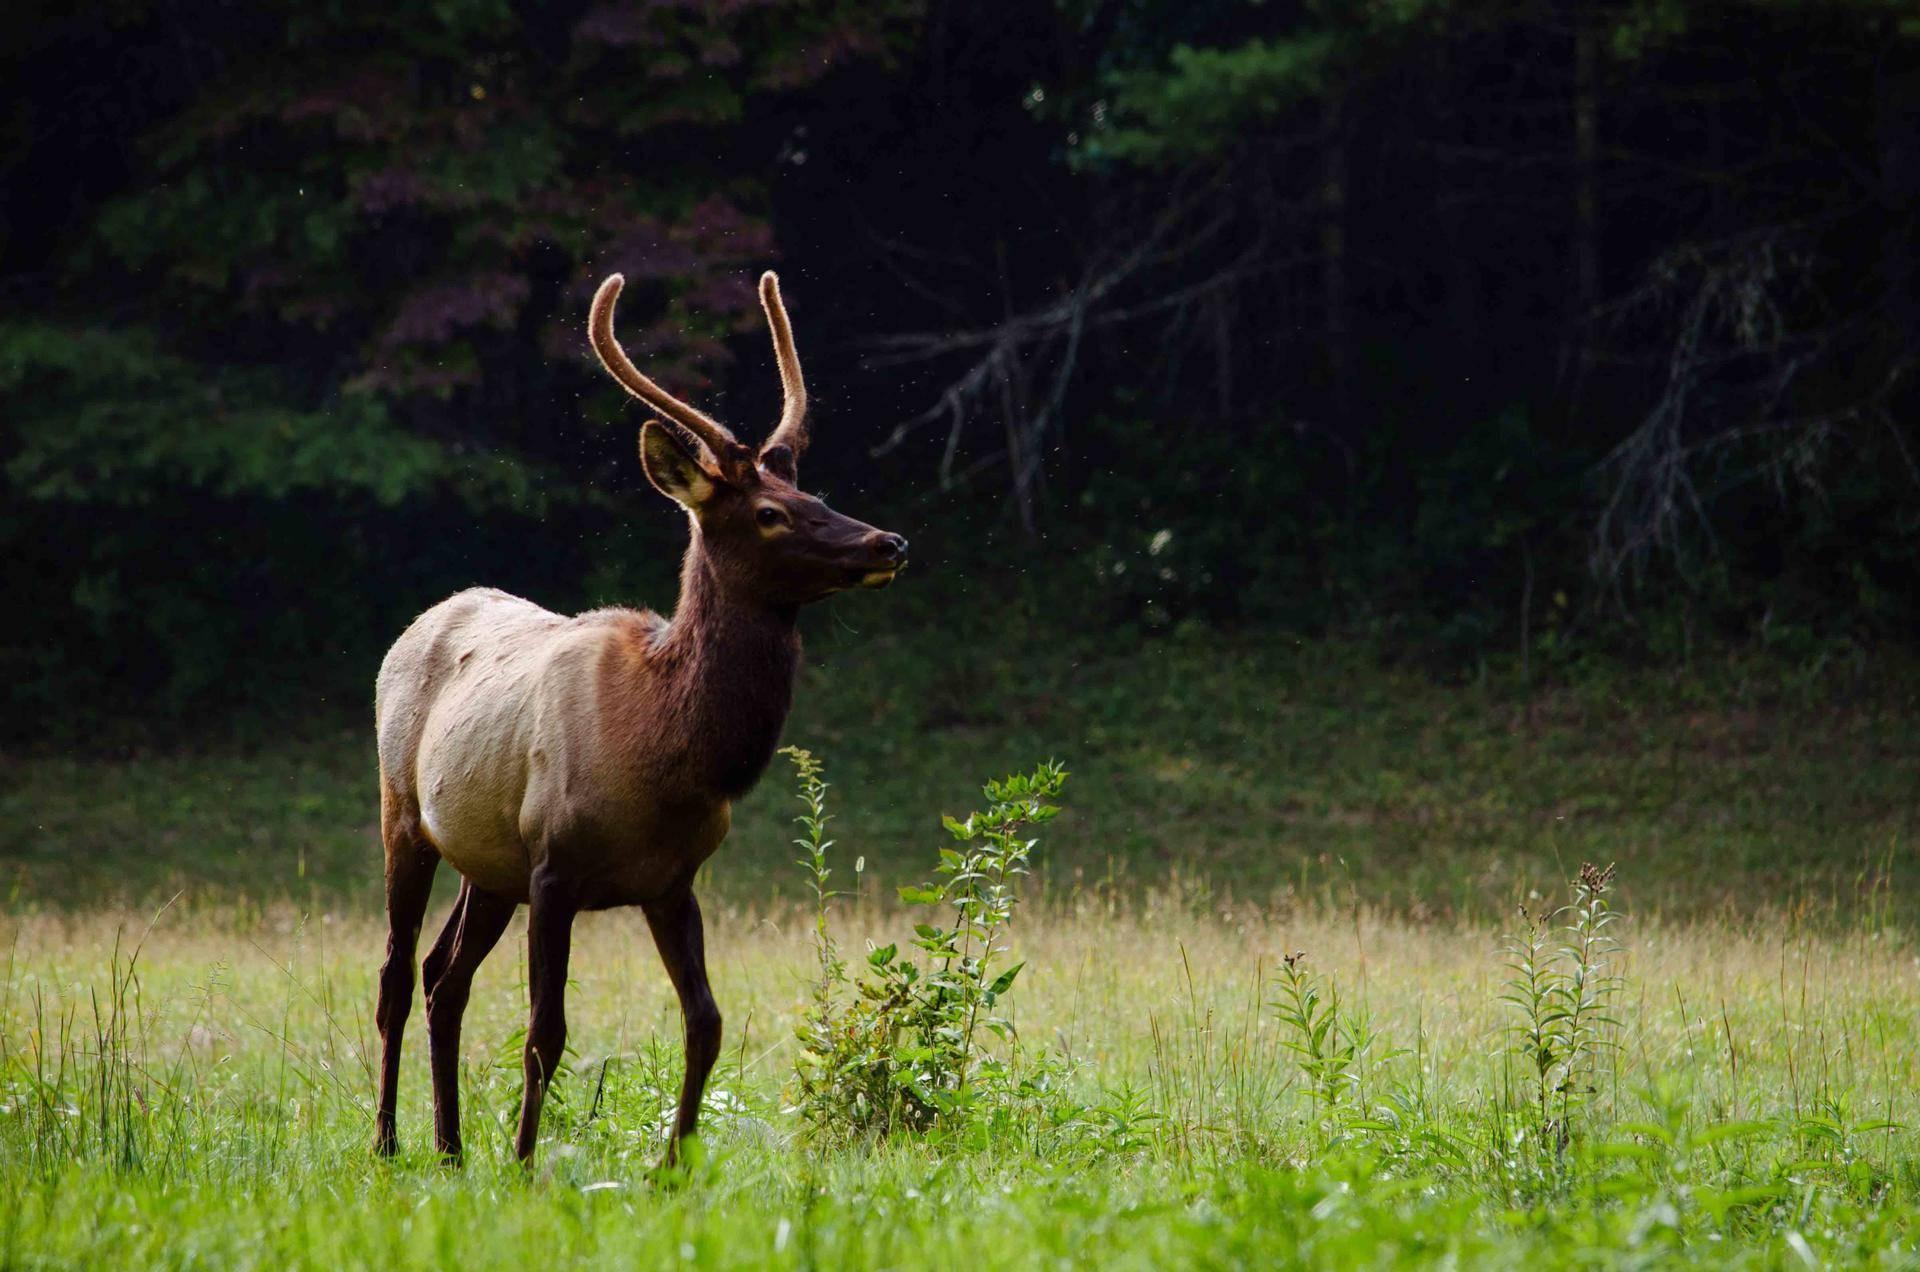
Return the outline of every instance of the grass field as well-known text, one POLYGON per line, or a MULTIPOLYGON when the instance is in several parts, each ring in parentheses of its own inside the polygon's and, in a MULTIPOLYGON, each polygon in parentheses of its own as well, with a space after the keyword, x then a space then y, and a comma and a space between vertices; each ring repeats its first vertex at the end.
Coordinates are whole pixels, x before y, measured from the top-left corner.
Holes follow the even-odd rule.
MULTIPOLYGON (((416 1023, 402 1095, 403 1158, 389 1166, 370 1158, 369 1004, 379 929, 365 917, 162 915, 128 979, 125 957, 147 925, 142 915, 41 916, 14 922, 5 1000, 8 1080, 0 1137, 0 1240, 8 1266, 550 1265, 554 1261, 725 1266, 1384 1265, 1415 1258, 1507 1263, 1913 1263, 1920 1234, 1920 1134, 1913 1126, 1920 987, 1912 945, 1879 929, 1813 936, 1784 921, 1634 927, 1626 941, 1620 1039, 1566 1148, 1541 1138, 1506 1039, 1496 934, 1479 926, 1243 906, 1203 913, 1173 898, 1117 904, 1092 894, 1019 926, 1016 951, 1031 963, 1013 1011, 1027 1044, 1070 1059, 1059 1106, 1016 1114, 976 1133, 834 1148, 803 1140, 782 1099, 811 961, 804 913, 728 907, 715 916, 716 988, 730 1021, 729 1047, 710 1093, 705 1164, 676 1185, 650 1179, 677 1062, 677 1012, 639 920, 619 913, 583 920, 570 1008, 574 1056, 531 1180, 510 1162, 525 945, 512 936, 478 982, 467 1033, 467 1170, 454 1175, 429 1160, 425 1066, 416 1023), (1300 949, 1366 1011, 1383 1043, 1353 1097, 1356 1115, 1337 1131, 1323 1124, 1272 1009, 1281 955, 1300 949)), ((869 906, 843 917, 843 937, 900 935, 903 915, 869 906)))
MULTIPOLYGON (((839 811, 881 878, 921 868, 940 812, 968 807, 981 780, 1057 756, 1078 774, 1071 809, 1050 835, 1041 886, 1178 884, 1222 898, 1269 904, 1365 902, 1419 916, 1500 920, 1525 893, 1565 879, 1582 859, 1620 862, 1626 908, 1672 918, 1773 909, 1846 917, 1863 904, 1920 905, 1920 871, 1908 868, 1920 818, 1920 674, 1794 676, 1733 660, 1677 672, 1609 673, 1526 694, 1509 681, 1445 684, 1328 646, 1176 637, 1112 652, 1092 634, 1014 633, 994 655, 969 635, 846 632, 830 625, 814 637, 787 737, 816 751, 831 768, 839 811)), ((332 705, 252 740, 127 758, 0 758, 0 884, 19 906, 159 903, 185 887, 187 899, 362 910, 380 904, 370 707, 332 705)), ((786 788, 770 781, 741 803, 709 885, 742 902, 795 894, 786 788)))
POLYGON ((479 978, 465 1034, 467 1169, 454 1174, 430 1159, 423 1028, 416 1008, 402 1093, 400 1160, 370 1157, 373 976, 383 944, 364 732, 313 725, 272 744, 126 759, 11 758, 0 798, 0 859, 12 897, 0 920, 0 1266, 698 1265, 861 1266, 1583 1265, 1920 1266, 1920 952, 1913 922, 1914 712, 1900 684, 1754 689, 1737 665, 1685 677, 1620 677, 1528 695, 1484 683, 1444 686, 1315 650, 1215 649, 1172 640, 1126 661, 1063 645, 1010 662, 938 667, 892 637, 825 651, 790 733, 828 761, 841 872, 864 856, 860 893, 834 919, 844 950, 907 939, 918 916, 885 899, 931 872, 940 814, 977 805, 977 780, 1055 754, 1075 770, 1013 929, 1011 957, 1027 960, 1009 1007, 1029 1088, 941 1131, 854 1144, 809 1138, 794 1108, 795 1039, 817 966, 788 819, 797 806, 783 767, 747 803, 706 887, 716 992, 729 1023, 698 1164, 679 1177, 653 1171, 679 1062, 677 1009, 637 914, 582 919, 569 999, 571 1071, 558 1085, 531 1178, 510 1162, 508 1122, 518 1095, 525 947, 517 926, 479 978), (1566 877, 1584 860, 1621 863, 1604 1020, 1542 1113, 1501 935, 1566 898, 1566 877), (1287 1020, 1286 956, 1301 950, 1322 1017, 1337 994, 1337 1018, 1319 1042, 1287 1020))

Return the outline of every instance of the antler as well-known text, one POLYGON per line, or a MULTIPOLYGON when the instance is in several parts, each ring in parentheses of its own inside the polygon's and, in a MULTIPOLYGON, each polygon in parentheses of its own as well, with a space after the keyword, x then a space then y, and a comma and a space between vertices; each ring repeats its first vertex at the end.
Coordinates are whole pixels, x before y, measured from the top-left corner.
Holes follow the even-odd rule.
POLYGON ((589 312, 589 339, 604 368, 631 394, 656 409, 703 442, 724 474, 736 477, 753 474, 752 455, 723 424, 671 395, 635 367, 613 335, 613 316, 617 298, 625 283, 622 274, 610 274, 597 289, 589 312))
POLYGON ((777 275, 769 270, 760 279, 759 295, 769 323, 784 390, 784 402, 781 420, 762 448, 763 455, 777 446, 784 446, 796 460, 809 442, 806 425, 807 393, 788 318, 781 297, 777 275))

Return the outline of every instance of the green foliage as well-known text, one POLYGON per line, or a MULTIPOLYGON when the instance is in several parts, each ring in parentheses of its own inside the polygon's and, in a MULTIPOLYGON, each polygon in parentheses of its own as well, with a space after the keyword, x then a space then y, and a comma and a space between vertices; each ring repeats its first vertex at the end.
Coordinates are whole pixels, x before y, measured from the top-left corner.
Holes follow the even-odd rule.
MULTIPOLYGON (((513 554, 483 550, 564 508, 563 532, 625 447, 583 467, 566 442, 616 398, 602 380, 590 381, 580 319, 599 273, 620 268, 632 282, 622 330, 660 376, 697 384, 726 363, 726 342, 756 310, 749 275, 776 254, 765 215, 767 167, 748 144, 678 145, 687 127, 745 130, 748 100, 777 101, 844 64, 890 57, 918 13, 918 1, 791 0, 777 5, 598 4, 564 14, 484 0, 406 8, 268 3, 235 20, 213 9, 177 14, 141 1, 7 21, 12 49, 100 38, 84 63, 113 104, 67 110, 65 89, 23 105, 0 141, 0 163, 68 126, 120 130, 110 181, 96 177, 25 279, 42 302, 0 314, 1 550, 22 563, 22 597, 41 620, 0 640, 8 739, 134 704, 177 710, 284 684, 287 664, 363 682, 394 618, 477 580, 515 586, 513 554)), ((540 550, 561 604, 577 594, 586 568, 540 550)))
MULTIPOLYGON (((1683 663, 1716 640, 1753 641, 1807 663, 1863 663, 1920 627, 1911 394, 1912 305, 1899 132, 1910 87, 1889 71, 1916 21, 1892 0, 1751 0, 1726 8, 1637 0, 1566 13, 1442 0, 1292 4, 1041 1, 927 23, 922 0, 364 7, 267 3, 233 14, 130 1, 0 16, 0 61, 23 92, 0 126, 0 158, 20 186, 71 174, 0 227, 0 538, 28 624, 0 640, 9 740, 269 699, 295 666, 311 695, 360 692, 395 625, 456 586, 493 582, 558 607, 666 599, 680 526, 613 501, 640 487, 629 444, 608 433, 622 399, 591 367, 579 321, 595 278, 625 271, 622 334, 664 383, 721 411, 760 412, 771 391, 749 278, 765 264, 831 262, 841 294, 802 319, 824 400, 853 393, 807 478, 845 490, 882 428, 920 406, 917 375, 845 375, 868 342, 932 323, 940 379, 989 346, 1030 419, 1092 421, 1037 453, 1040 553, 1078 578, 1072 605, 1168 635, 1253 623, 1272 635, 1355 634, 1443 674, 1479 674, 1511 655, 1557 674, 1603 653, 1683 663), (1626 525, 1618 540, 1650 565, 1634 587, 1595 586, 1592 531, 1615 490, 1593 472, 1671 375, 1688 380, 1679 432, 1637 471, 1684 479, 1650 507, 1682 510, 1683 527, 1626 525), (1682 347, 1702 304, 1766 332, 1766 340, 1682 347), (1074 276, 1087 278, 1085 328, 1064 345, 1041 332, 1074 276), (1598 292, 1578 314, 1569 262, 1590 229, 1598 292), (1743 92, 1752 74, 1810 85, 1800 97, 1743 92), (1727 272, 1757 242, 1779 267, 1766 276, 1727 272), (1018 349, 973 341, 1014 314, 1018 349), (1519 67, 1527 89, 1487 98, 1480 88, 1519 67), (1738 44, 1756 69, 1731 78, 1720 51, 1738 44), (977 86, 962 110, 943 96, 950 75, 977 86), (977 266, 1003 252, 1004 297, 977 266), (1070 346, 1058 386, 1033 375, 1070 346), (1348 356, 1329 348, 1339 293, 1348 356), (1576 116, 1598 130, 1582 160, 1576 116)), ((902 511, 944 577, 997 587, 1009 556, 974 481, 929 502, 930 472, 999 472, 989 432, 963 431, 942 461, 905 443, 864 486, 902 511)), ((957 586, 915 616, 953 622, 957 586)))
MULTIPOLYGON (((344 392, 321 409, 301 410, 289 405, 287 389, 272 374, 244 369, 207 374, 204 368, 163 350, 150 332, 95 327, 71 329, 40 322, 0 323, 0 398, 9 401, 15 445, 4 466, 8 485, 23 500, 126 507, 148 506, 185 490, 216 497, 281 499, 310 490, 340 497, 362 495, 389 506, 451 482, 457 467, 446 447, 396 427, 383 401, 365 392, 344 392)), ((477 501, 498 503, 506 491, 526 485, 523 466, 512 467, 513 477, 492 470, 471 490, 477 501)))
MULTIPOLYGON (((1176 436, 1208 432, 1242 461, 1292 477, 1255 502, 1230 467, 1197 484, 1125 450, 1087 485, 1186 485, 1151 530, 1121 517, 1088 534, 1118 601, 1163 627, 1198 607, 1312 627, 1324 615, 1404 640, 1408 655, 1450 670, 1476 667, 1498 650, 1558 663, 1601 650, 1680 661, 1707 636, 1820 646, 1835 656, 1915 629, 1916 470, 1904 358, 1915 342, 1907 224, 1897 213, 1876 239, 1806 228, 1879 215, 1888 191, 1912 182, 1883 163, 1889 119, 1911 115, 1911 82, 1874 71, 1920 27, 1895 0, 1751 0, 1731 7, 1635 0, 1559 14, 1525 6, 1431 2, 1183 5, 1137 0, 1122 6, 1061 5, 1086 28, 1111 32, 1088 75, 1052 87, 1037 106, 1063 123, 1071 163, 1132 190, 1197 190, 1194 241, 1276 242, 1228 262, 1210 247, 1137 289, 1143 314, 1171 296, 1163 374, 1187 372, 1156 401, 1155 425, 1176 436), (1777 95, 1754 103, 1754 144, 1685 193, 1673 181, 1672 131, 1645 126, 1728 88, 1712 57, 1736 45, 1758 66, 1820 48, 1834 74, 1822 101, 1852 122, 1818 121, 1777 95), (1500 108, 1476 90, 1513 62, 1567 108, 1544 132, 1528 107, 1500 108), (1861 187, 1845 196, 1795 175, 1846 150, 1861 187), (1637 459, 1636 484, 1599 462, 1617 442, 1637 459), (1250 408, 1239 375, 1287 387, 1250 408), (1491 313, 1531 286, 1518 273, 1554 280, 1498 319, 1491 313), (1627 580, 1609 555, 1623 544, 1637 571, 1627 580), (1655 216, 1626 191, 1661 189, 1655 216), (1285 315, 1277 343, 1253 314, 1285 315)), ((1104 395, 1122 424, 1145 378, 1104 395)), ((1726 144, 1743 126, 1720 114, 1701 125, 1726 144)))
POLYGON ((914 957, 894 943, 870 948, 858 980, 851 979, 829 931, 824 799, 826 788, 812 754, 789 747, 801 783, 803 859, 815 896, 814 940, 818 966, 812 1002, 802 1024, 795 1070, 796 1107, 817 1136, 868 1136, 962 1125, 1035 1092, 1035 1075, 985 1045, 988 1033, 1011 1049, 1017 1041, 1012 1022, 995 1011, 1025 964, 1000 965, 1017 900, 1016 886, 1038 841, 1024 837, 1029 828, 1049 822, 1060 810, 1053 804, 1068 775, 1057 763, 986 784, 987 809, 942 823, 961 848, 943 847, 932 883, 898 889, 903 902, 930 908, 933 918, 915 925, 914 957))
POLYGON ((1082 163, 1110 159, 1150 166, 1163 166, 1221 154, 1243 142, 1247 126, 1320 91, 1337 44, 1331 34, 1316 32, 1287 40, 1256 40, 1228 49, 1176 47, 1171 50, 1167 70, 1117 74, 1110 87, 1115 125, 1092 133, 1075 153, 1082 163))
POLYGON ((1164 169, 1232 155, 1270 131, 1289 110, 1350 91, 1383 56, 1417 31, 1451 19, 1461 7, 1453 0, 1393 0, 1360 6, 1322 0, 1306 5, 1306 12, 1285 35, 1252 37, 1210 45, 1175 43, 1163 51, 1153 47, 1145 65, 1115 68, 1103 79, 1071 157, 1079 164, 1108 162, 1164 169))
MULTIPOLYGON (((1309 0, 1284 34, 1225 37, 1217 43, 1188 43, 1160 33, 1182 26, 1165 12, 1140 24, 1152 35, 1099 81, 1072 150, 1074 161, 1165 168, 1232 155, 1279 125, 1290 110, 1360 93, 1370 77, 1404 54, 1428 57, 1434 36, 1521 25, 1535 19, 1525 9, 1474 5, 1455 0, 1398 0, 1360 5, 1330 0, 1309 0), (1428 39, 1424 53, 1413 39, 1428 39)), ((1672 47, 1703 25, 1704 10, 1683 0, 1631 0, 1592 8, 1581 16, 1613 59, 1629 64, 1672 47)), ((1844 0, 1837 4, 1758 0, 1752 10, 1819 13, 1822 9, 1908 37, 1920 34, 1920 26, 1902 0, 1844 0)), ((1221 31, 1244 30, 1228 5, 1211 14, 1221 31)))
MULTIPOLYGON (((841 1045, 837 1030, 839 1012, 837 1000, 847 983, 846 965, 830 928, 830 903, 839 894, 829 887, 831 872, 827 857, 833 841, 826 837, 826 826, 832 819, 826 808, 827 787, 819 761, 805 748, 790 745, 781 750, 794 764, 803 811, 794 819, 804 833, 793 842, 805 852, 799 863, 806 875, 813 902, 812 938, 817 966, 812 982, 812 996, 799 1033, 802 1050, 801 1088, 802 1108, 819 1107, 819 1116, 829 1116, 835 1111, 824 1107, 803 1063, 809 1057, 830 1057, 841 1045)), ((890 1093, 869 1083, 855 1095, 855 1102, 868 1107, 890 1101, 890 1093)), ((856 861, 856 875, 865 862, 856 861)))
MULTIPOLYGON (((1613 57, 1629 62, 1665 51, 1704 24, 1700 20, 1712 12, 1683 0, 1632 0, 1596 10, 1595 20, 1613 57)), ((1748 6, 1755 13, 1768 16, 1801 14, 1835 16, 1870 24, 1892 36, 1920 39, 1920 25, 1905 0, 1756 0, 1748 6)))
POLYGON ((1547 915, 1537 917, 1521 909, 1522 927, 1504 939, 1509 977, 1501 997, 1518 1019, 1509 1028, 1512 1053, 1530 1070, 1540 1138, 1564 1148, 1573 1132, 1573 1117, 1597 1090, 1596 1075, 1601 1058, 1616 1048, 1619 1022, 1611 1013, 1624 982, 1612 969, 1619 947, 1607 929, 1620 917, 1608 903, 1615 870, 1584 864, 1571 884, 1571 902, 1547 915))
POLYGON ((1569 619, 1567 593, 1581 588, 1586 574, 1571 572, 1564 510, 1584 496, 1586 467, 1577 448, 1547 437, 1522 409, 1512 408, 1471 424, 1457 437, 1428 439, 1431 449, 1408 477, 1408 440, 1391 432, 1369 437, 1357 453, 1336 454, 1324 436, 1274 421, 1256 448, 1202 424, 1176 430, 1165 420, 1126 415, 1103 419, 1100 427, 1115 460, 1087 477, 1071 531, 1090 601, 1157 633, 1195 619, 1214 625, 1242 621, 1296 632, 1371 626, 1437 666, 1474 665, 1541 641, 1564 640, 1569 619), (1181 455, 1178 465, 1155 464, 1171 437, 1181 455), (1530 628, 1512 611, 1531 604, 1530 628))
POLYGON ((376 393, 348 387, 304 406, 279 373, 252 367, 208 368, 171 351, 147 330, 0 320, 0 401, 5 401, 11 441, 0 463, 10 505, 0 517, 0 549, 19 566, 18 602, 33 607, 41 620, 0 640, 11 736, 47 715, 75 729, 88 712, 133 700, 175 707, 259 688, 262 675, 285 690, 288 665, 330 667, 342 653, 394 634, 370 630, 389 615, 395 579, 431 558, 417 547, 380 543, 421 510, 453 522, 545 516, 585 501, 545 464, 502 452, 479 458, 405 428, 393 408, 376 393))
POLYGON ((1350 1130, 1363 1125, 1367 1110, 1366 1076, 1372 1066, 1387 1063, 1409 1053, 1403 1049, 1384 1045, 1365 1014, 1344 1006, 1337 986, 1329 979, 1307 969, 1304 950, 1284 955, 1279 983, 1280 995, 1271 1005, 1274 1016, 1286 1029, 1281 1043, 1291 1053, 1315 1108, 1315 1122, 1325 1142, 1333 1142, 1350 1130))
POLYGON ((639 181, 608 173, 607 154, 657 148, 672 128, 737 125, 748 95, 803 87, 843 61, 886 54, 916 6, 813 0, 776 6, 595 5, 568 28, 502 4, 440 6, 431 13, 287 6, 266 19, 285 37, 280 49, 237 61, 144 140, 145 181, 102 207, 83 256, 89 266, 164 271, 175 301, 204 323, 229 327, 235 308, 351 344, 355 379, 387 396, 442 395, 507 370, 489 365, 490 332, 532 326, 554 347, 575 341, 588 263, 603 261, 664 290, 645 337, 667 363, 710 367, 721 354, 715 342, 751 310, 751 289, 710 286, 707 273, 746 269, 771 250, 753 183, 722 167, 694 165, 687 156, 639 181), (534 284, 558 273, 570 279, 561 308, 533 302, 534 284), (386 258, 377 274, 366 270, 368 252, 386 258))

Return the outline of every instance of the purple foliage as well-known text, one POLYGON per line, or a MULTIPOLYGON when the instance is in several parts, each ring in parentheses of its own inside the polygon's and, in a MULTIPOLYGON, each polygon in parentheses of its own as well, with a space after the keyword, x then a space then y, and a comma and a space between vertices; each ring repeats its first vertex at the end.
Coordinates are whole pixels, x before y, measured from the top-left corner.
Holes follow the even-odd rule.
POLYGON ((487 324, 500 327, 510 324, 529 295, 530 285, 526 276, 501 272, 473 274, 459 281, 436 284, 412 292, 404 300, 379 342, 388 349, 405 344, 436 344, 446 342, 457 330, 487 324))
POLYGON ((700 266, 699 257, 680 236, 672 235, 667 227, 653 218, 641 218, 629 229, 615 237, 608 247, 608 259, 631 280, 668 280, 694 273, 700 266))
POLYGON ((416 172, 402 165, 396 165, 360 175, 352 184, 353 199, 362 212, 377 214, 397 207, 414 205, 426 202, 431 190, 429 183, 416 172))
POLYGON ((696 251, 704 258, 736 261, 771 254, 773 247, 771 228, 766 221, 749 216, 724 198, 713 196, 703 200, 691 210, 688 227, 696 251))
POLYGON ((885 48, 876 33, 848 26, 837 28, 815 40, 793 55, 769 66, 759 78, 764 86, 777 89, 795 88, 811 83, 836 65, 856 58, 881 53, 885 48))
MULTIPOLYGON (((773 253, 771 229, 764 220, 748 215, 724 198, 712 196, 691 207, 685 221, 671 224, 649 216, 636 217, 612 234, 603 258, 609 268, 620 271, 633 281, 667 281, 740 272, 742 268, 773 253)), ((753 298, 750 285, 741 304, 750 307, 753 298)), ((730 294, 722 309, 735 308, 730 294)))
MULTIPOLYGON (((775 7, 785 0, 624 0, 596 6, 578 21, 573 31, 577 40, 620 48, 661 48, 667 43, 660 14, 697 14, 714 24, 754 9, 775 7)), ((723 35, 703 49, 702 61, 709 65, 731 65, 739 60, 739 48, 723 35)))
POLYGON ((630 2, 597 6, 580 19, 573 30, 577 40, 618 48, 657 48, 665 45, 665 37, 651 16, 658 5, 630 2))
POLYGON ((733 40, 723 34, 716 33, 703 43, 700 53, 700 60, 703 65, 714 67, 723 67, 735 65, 741 60, 741 50, 733 40))
POLYGON ((243 284, 243 303, 250 307, 262 303, 269 294, 285 288, 293 274, 283 265, 273 264, 256 265, 245 272, 243 284))
POLYGON ((703 272, 697 276, 685 295, 686 305, 695 312, 717 315, 731 315, 753 310, 758 301, 753 279, 746 272, 736 268, 703 272))
POLYGON ((341 136, 352 140, 368 141, 391 137, 396 131, 396 121, 391 111, 381 109, 381 104, 404 99, 403 86, 382 72, 363 68, 356 70, 338 82, 305 90, 287 101, 279 110, 280 118, 289 123, 301 123, 316 120, 330 121, 341 136))

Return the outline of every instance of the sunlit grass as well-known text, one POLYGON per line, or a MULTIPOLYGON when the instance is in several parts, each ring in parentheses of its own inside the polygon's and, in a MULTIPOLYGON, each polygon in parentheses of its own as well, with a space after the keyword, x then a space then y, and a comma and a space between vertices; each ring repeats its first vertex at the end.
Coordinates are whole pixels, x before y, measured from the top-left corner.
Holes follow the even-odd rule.
MULTIPOLYGON (((782 1098, 813 963, 808 913, 786 906, 717 906, 709 921, 716 993, 728 1019, 728 1043, 708 1101, 707 1162, 678 1183, 652 1176, 678 1065, 678 1012, 638 915, 586 915, 577 934, 569 1008, 573 1055, 530 1179, 511 1163, 509 1122, 519 1085, 515 1033, 524 1018, 524 939, 516 928, 477 980, 466 1035, 468 1170, 453 1175, 430 1160, 424 1036, 416 1008, 401 1095, 402 1158, 390 1166, 371 1159, 371 1005, 383 929, 360 912, 84 911, 9 919, 3 1031, 6 1112, 0 1119, 0 1236, 9 1263, 255 1262, 311 1266, 382 1260, 507 1264, 573 1258, 749 1265, 1067 1262, 1150 1266, 1289 1261, 1336 1265, 1445 1255, 1497 1261, 1740 1258, 1913 1259, 1920 1150, 1913 1105, 1920 1064, 1920 960, 1906 935, 1871 922, 1815 932, 1782 915, 1624 927, 1622 1027, 1587 1118, 1564 1153, 1536 1141, 1507 1049, 1498 931, 1478 922, 1415 921, 1371 910, 1208 903, 1189 894, 1087 888, 1020 915, 1014 942, 1030 967, 1011 1003, 1024 1043, 1067 1060, 1066 1114, 1036 1115, 985 1134, 828 1150, 809 1142, 782 1098), (1271 1011, 1278 960, 1299 949, 1401 1054, 1364 1075, 1363 1123, 1326 1142, 1271 1011), (1712 1127, 1754 1127, 1716 1141, 1712 1127)), ((841 913, 837 933, 850 948, 902 935, 912 916, 870 899, 841 913)))

